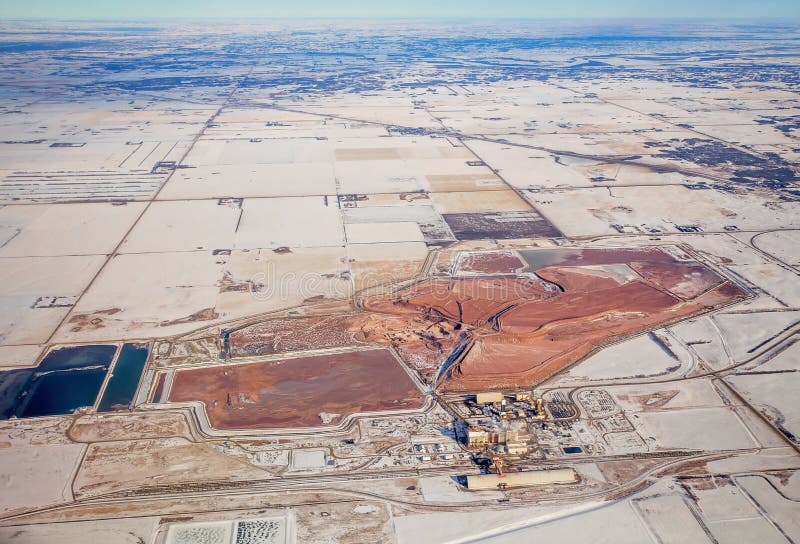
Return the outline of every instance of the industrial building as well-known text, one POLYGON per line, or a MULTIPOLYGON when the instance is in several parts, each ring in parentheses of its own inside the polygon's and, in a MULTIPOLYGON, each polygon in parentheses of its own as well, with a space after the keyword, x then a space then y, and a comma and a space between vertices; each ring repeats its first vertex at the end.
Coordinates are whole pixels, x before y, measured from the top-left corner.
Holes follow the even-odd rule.
MULTIPOLYGON (((487 409, 492 411, 499 417, 503 419, 514 419, 523 418, 537 420, 543 420, 545 417, 542 399, 537 399, 532 392, 526 391, 521 391, 509 395, 508 398, 501 392, 481 392, 476 394, 474 398, 474 409, 479 413, 485 413, 487 409)), ((469 405, 469 400, 465 402, 469 405)))
POLYGON ((574 469, 567 468, 560 469, 514 472, 499 474, 466 475, 467 489, 472 490, 493 490, 520 487, 559 484, 569 484, 578 482, 578 476, 574 469))
POLYGON ((503 393, 499 392, 484 392, 476 394, 476 403, 479 405, 485 405, 497 403, 501 403, 504 399, 503 393))
POLYGON ((529 454, 531 447, 532 437, 529 427, 531 423, 543 421, 546 417, 542 399, 535 396, 532 392, 525 391, 508 395, 498 392, 483 392, 475 394, 474 401, 470 399, 463 400, 463 408, 456 408, 461 413, 466 412, 463 420, 465 425, 460 432, 462 441, 470 448, 492 448, 495 452, 518 456, 529 454))

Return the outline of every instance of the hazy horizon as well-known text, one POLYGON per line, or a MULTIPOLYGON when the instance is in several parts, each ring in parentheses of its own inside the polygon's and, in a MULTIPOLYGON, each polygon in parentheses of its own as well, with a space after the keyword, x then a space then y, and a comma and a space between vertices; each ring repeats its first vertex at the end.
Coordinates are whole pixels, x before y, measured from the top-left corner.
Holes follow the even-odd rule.
POLYGON ((0 17, 19 19, 112 20, 208 19, 213 18, 236 19, 247 18, 270 19, 293 19, 320 18, 351 19, 355 18, 374 19, 568 19, 576 20, 653 19, 740 20, 800 19, 800 4, 789 0, 774 0, 766 2, 755 2, 739 0, 713 0, 701 3, 685 0, 678 0, 668 4, 652 0, 620 0, 608 6, 588 0, 574 0, 558 3, 540 1, 508 0, 497 1, 490 5, 472 0, 444 0, 434 4, 420 0, 408 0, 399 7, 396 3, 353 0, 332 3, 321 0, 307 0, 289 5, 285 2, 244 0, 194 2, 187 0, 177 0, 166 4, 152 0, 142 0, 134 4, 119 1, 99 2, 92 0, 76 0, 69 2, 54 0, 32 0, 24 3, 0 1, 0 17))

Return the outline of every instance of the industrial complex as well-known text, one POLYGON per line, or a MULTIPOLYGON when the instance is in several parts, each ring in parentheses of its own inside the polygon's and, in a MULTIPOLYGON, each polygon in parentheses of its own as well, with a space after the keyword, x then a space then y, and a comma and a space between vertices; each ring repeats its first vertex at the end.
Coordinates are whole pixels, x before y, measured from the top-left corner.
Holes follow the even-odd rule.
POLYGON ((433 544, 534 542, 695 543, 800 542, 800 411, 796 402, 800 364, 800 31, 793 23, 542 24, 531 21, 254 21, 137 23, 0 21, 0 496, 0 542, 12 544, 433 544))

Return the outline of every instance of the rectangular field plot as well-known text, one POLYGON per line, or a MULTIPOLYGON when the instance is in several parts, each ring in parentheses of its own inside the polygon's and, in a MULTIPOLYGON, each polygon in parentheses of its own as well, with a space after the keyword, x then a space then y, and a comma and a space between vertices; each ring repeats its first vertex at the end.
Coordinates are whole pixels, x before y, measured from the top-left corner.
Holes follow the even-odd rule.
POLYGON ((560 236, 559 231, 550 223, 534 210, 527 211, 501 212, 469 213, 449 213, 442 215, 455 236, 459 240, 498 239, 532 238, 555 237, 560 236))
POLYGON ((634 506, 639 512, 644 522, 653 533, 657 535, 658 541, 664 544, 681 544, 690 542, 698 544, 712 542, 684 500, 679 495, 662 495, 633 501, 634 506))
POLYGON ((51 204, 16 206, 12 205, 0 208, 0 257, 80 255, 107 254, 114 249, 145 207, 143 203, 128 203, 124 205, 113 205, 109 203, 76 203, 72 204, 51 204))
POLYGON ((750 448, 757 445, 752 437, 733 411, 726 408, 703 408, 695 409, 652 412, 641 412, 635 421, 641 436, 655 438, 654 443, 666 448, 675 448, 701 450, 721 450, 750 448))
POLYGON ((65 256, 61 257, 0 258, 0 284, 3 288, 0 294, 0 345, 34 344, 45 343, 105 261, 103 256, 65 256))
POLYGON ((185 201, 154 202, 149 207, 127 237, 120 249, 120 253, 164 252, 177 251, 226 249, 233 246, 236 226, 240 218, 241 210, 239 206, 216 200, 192 200, 185 201))
POLYGON ((258 199, 248 199, 244 201, 241 220, 236 233, 236 245, 238 249, 289 247, 314 247, 343 245, 344 239, 339 210, 334 197, 315 196, 308 197, 258 199))
POLYGON ((330 162, 332 155, 328 142, 318 140, 314 138, 302 138, 298 139, 234 139, 226 140, 204 139, 197 142, 183 163, 194 166, 213 165, 264 164, 283 164, 325 162, 330 162))
POLYGON ((166 539, 166 544, 285 544, 287 540, 287 519, 283 517, 271 517, 267 518, 257 518, 229 521, 182 523, 172 524, 169 528, 166 539))
POLYGON ((416 385, 388 350, 369 350, 272 361, 181 370, 176 373, 169 400, 173 402, 202 401, 211 424, 215 429, 237 429, 307 427, 336 424, 349 415, 366 412, 416 409, 421 407, 423 398, 416 385))
POLYGON ((336 188, 332 165, 321 162, 287 164, 246 164, 202 165, 189 169, 177 170, 159 194, 159 199, 195 198, 250 197, 265 197, 298 196, 335 194, 336 188))
POLYGON ((781 229, 800 226, 800 220, 791 205, 786 203, 769 203, 762 195, 754 194, 737 195, 712 189, 695 190, 680 186, 658 186, 595 188, 527 192, 525 196, 567 236, 584 236, 625 233, 638 234, 691 231, 706 232, 726 232, 730 230, 781 229))
POLYGON ((201 326, 197 324, 217 317, 213 311, 219 291, 219 282, 222 277, 227 258, 206 252, 146 253, 118 255, 111 260, 80 300, 69 320, 63 324, 56 337, 67 341, 130 338, 146 338, 150 335, 162 335, 169 331, 189 330, 201 326))
MULTIPOLYGON (((70 414, 79 408, 93 406, 117 350, 115 345, 90 345, 88 346, 74 346, 51 350, 36 368, 15 370, 0 372, 0 420, 15 417, 24 418, 31 417, 70 414)), ((138 374, 135 379, 138 385, 138 374)))

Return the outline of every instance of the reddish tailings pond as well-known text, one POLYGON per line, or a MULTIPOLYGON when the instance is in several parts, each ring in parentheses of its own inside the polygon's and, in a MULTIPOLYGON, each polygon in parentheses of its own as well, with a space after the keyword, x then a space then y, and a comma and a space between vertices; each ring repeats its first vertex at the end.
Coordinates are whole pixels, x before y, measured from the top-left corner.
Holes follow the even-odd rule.
POLYGON ((387 349, 374 349, 308 357, 290 358, 274 361, 223 365, 177 371, 169 398, 172 402, 202 401, 212 426, 217 429, 240 429, 306 427, 337 424, 345 416, 356 413, 420 408, 424 401, 423 396, 410 377, 387 349))
POLYGON ((465 339, 441 366, 436 378, 438 389, 449 391, 472 391, 487 388, 527 386, 537 383, 572 364, 603 344, 684 318, 743 297, 744 293, 736 286, 687 256, 676 257, 659 249, 612 249, 571 250, 547 249, 520 252, 514 256, 507 251, 481 254, 467 255, 460 262, 458 272, 468 276, 455 279, 430 279, 391 296, 369 298, 362 303, 367 310, 384 313, 424 315, 428 320, 442 319, 456 323, 465 339), (540 279, 511 277, 523 269, 535 273, 540 279), (490 272, 494 277, 481 276, 490 272))

